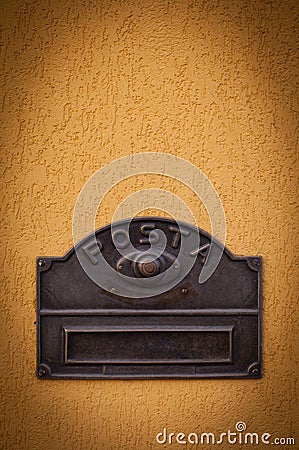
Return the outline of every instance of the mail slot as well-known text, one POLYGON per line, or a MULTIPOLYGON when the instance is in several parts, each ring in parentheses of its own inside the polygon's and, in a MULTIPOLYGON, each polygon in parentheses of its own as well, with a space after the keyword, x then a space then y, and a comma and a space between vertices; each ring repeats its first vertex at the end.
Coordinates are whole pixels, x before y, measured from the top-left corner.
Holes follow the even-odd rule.
POLYGON ((261 268, 262 258, 258 256, 235 256, 225 246, 218 264, 211 276, 204 283, 199 283, 199 276, 208 258, 213 239, 208 233, 191 225, 178 221, 154 217, 140 217, 118 223, 117 228, 104 227, 84 239, 62 257, 38 257, 37 262, 37 376, 43 379, 72 378, 187 378, 218 377, 255 378, 261 377, 261 268), (103 263, 113 269, 113 275, 97 283, 97 274, 106 270, 103 263), (159 232, 164 233, 164 247, 158 244, 155 251, 152 243, 158 242, 159 232), (189 269, 188 258, 190 254, 194 257, 189 269), (142 296, 143 288, 146 295, 142 296))
POLYGON ((163 363, 227 363, 232 362, 232 333, 233 327, 159 327, 151 328, 145 327, 141 328, 137 327, 124 329, 116 327, 88 328, 76 327, 78 328, 64 328, 65 336, 65 364, 134 364, 138 363, 147 364, 154 362, 158 364, 163 363))

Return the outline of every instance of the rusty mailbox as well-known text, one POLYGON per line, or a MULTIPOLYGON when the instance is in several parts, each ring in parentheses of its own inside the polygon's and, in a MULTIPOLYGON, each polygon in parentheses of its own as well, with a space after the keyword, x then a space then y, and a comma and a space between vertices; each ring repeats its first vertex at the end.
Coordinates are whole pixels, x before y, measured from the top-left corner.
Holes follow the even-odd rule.
POLYGON ((216 377, 259 378, 261 374, 261 270, 262 258, 258 256, 235 256, 224 246, 220 261, 210 277, 203 282, 198 279, 208 259, 212 241, 215 247, 221 249, 221 245, 203 230, 183 222, 156 217, 144 217, 118 222, 114 230, 109 226, 103 227, 84 239, 62 257, 38 257, 37 262, 37 377, 45 379, 70 378, 103 379, 108 378, 207 378, 216 377), (149 256, 152 244, 159 241, 159 233, 163 234, 165 243, 149 256), (107 268, 114 269, 110 278, 107 268), (182 237, 186 245, 182 252, 182 237), (102 282, 97 284, 97 276, 101 277, 102 282), (147 283, 143 295, 143 282, 147 283))

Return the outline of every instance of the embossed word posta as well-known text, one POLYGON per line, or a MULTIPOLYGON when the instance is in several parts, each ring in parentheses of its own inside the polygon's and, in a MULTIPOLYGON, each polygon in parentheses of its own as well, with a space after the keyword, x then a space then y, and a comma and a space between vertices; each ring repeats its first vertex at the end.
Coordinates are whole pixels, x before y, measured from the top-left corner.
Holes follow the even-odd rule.
POLYGON ((156 217, 145 217, 119 223, 117 229, 107 226, 96 231, 92 238, 88 236, 62 258, 38 257, 37 262, 37 375, 41 378, 186 378, 219 377, 257 378, 261 377, 261 257, 234 256, 226 247, 215 271, 209 279, 203 283, 199 282, 199 276, 209 256, 212 239, 208 233, 189 224, 156 217), (106 285, 100 287, 93 279, 103 267, 100 256, 115 270, 116 278, 106 280, 106 285), (144 297, 134 297, 136 282, 141 285, 147 279, 144 297), (154 285, 164 286, 164 292, 155 295, 154 285), (190 259, 192 263, 187 274, 183 270, 190 259), (79 261, 78 254, 85 258, 85 268, 79 261), (153 286, 153 295, 148 293, 149 286, 153 286))

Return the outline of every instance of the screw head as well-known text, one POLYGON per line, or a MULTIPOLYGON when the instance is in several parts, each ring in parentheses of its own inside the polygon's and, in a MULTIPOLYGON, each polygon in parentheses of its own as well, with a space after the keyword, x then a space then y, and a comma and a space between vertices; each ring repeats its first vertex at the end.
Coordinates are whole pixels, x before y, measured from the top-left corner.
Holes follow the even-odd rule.
POLYGON ((187 294, 188 293, 188 289, 184 288, 182 288, 181 291, 182 294, 187 294))
POLYGON ((40 369, 38 373, 39 373, 39 376, 43 377, 47 374, 46 373, 45 369, 40 369))
POLYGON ((46 262, 43 260, 39 260, 38 263, 39 266, 41 267, 45 266, 46 262))

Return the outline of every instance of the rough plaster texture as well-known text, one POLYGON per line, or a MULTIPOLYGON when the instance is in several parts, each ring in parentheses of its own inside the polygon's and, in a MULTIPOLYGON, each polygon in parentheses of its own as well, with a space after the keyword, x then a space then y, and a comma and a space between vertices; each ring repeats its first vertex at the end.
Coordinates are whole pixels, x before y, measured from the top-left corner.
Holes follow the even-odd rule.
MULTIPOLYGON (((1 161, 1 230, 1 392, 1 448, 12 450, 60 450, 181 448, 181 445, 162 446, 155 443, 155 436, 165 425, 170 432, 233 431, 236 421, 245 420, 250 431, 267 432, 279 437, 296 436, 296 339, 298 331, 298 159, 296 133, 298 102, 296 91, 298 4, 297 0, 223 0, 165 1, 9 0, 2 3, 3 41, 1 62, 2 90, 1 111, 3 119, 1 161), (227 215, 227 246, 237 254, 261 254, 264 258, 264 377, 260 380, 100 381, 40 381, 35 378, 35 258, 39 255, 61 255, 72 245, 71 224, 73 207, 80 189, 94 171, 118 157, 143 151, 161 151, 181 156, 203 169, 218 190, 227 215)), ((179 183, 160 176, 143 176, 123 182, 108 195, 98 216, 97 225, 108 224, 119 201, 135 190, 146 187, 163 187, 177 192, 192 209, 202 227, 209 230, 208 217, 194 194, 179 183)), ((222 448, 244 448, 240 445, 225 444, 222 448)))

